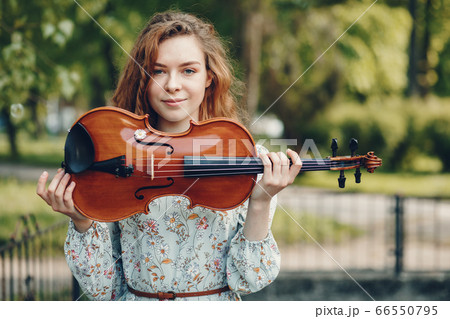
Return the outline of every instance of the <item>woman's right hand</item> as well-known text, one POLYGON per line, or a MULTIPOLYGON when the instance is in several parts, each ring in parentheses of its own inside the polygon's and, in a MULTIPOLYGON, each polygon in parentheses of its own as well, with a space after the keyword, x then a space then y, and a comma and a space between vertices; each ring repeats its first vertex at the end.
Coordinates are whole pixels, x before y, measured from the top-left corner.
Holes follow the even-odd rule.
POLYGON ((36 193, 55 211, 63 214, 69 217, 73 220, 76 230, 80 232, 84 232, 88 230, 92 224, 92 220, 84 216, 79 212, 76 209, 73 202, 72 194, 76 185, 73 181, 68 185, 70 178, 70 174, 66 173, 63 169, 59 169, 57 173, 46 189, 46 185, 48 177, 48 174, 45 170, 41 175, 38 181, 36 193))

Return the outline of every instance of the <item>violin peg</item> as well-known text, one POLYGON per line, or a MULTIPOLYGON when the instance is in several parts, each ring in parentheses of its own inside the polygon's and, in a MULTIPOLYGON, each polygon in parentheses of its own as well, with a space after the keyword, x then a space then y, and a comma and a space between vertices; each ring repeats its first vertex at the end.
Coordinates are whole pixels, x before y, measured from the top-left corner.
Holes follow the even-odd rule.
POLYGON ((337 138, 333 138, 332 141, 331 146, 332 152, 332 156, 335 157, 336 157, 338 146, 337 142, 337 138))
POLYGON ((362 175, 360 171, 360 168, 357 168, 354 175, 355 177, 355 183, 360 183, 361 181, 361 175, 362 175))
POLYGON ((340 175, 338 179, 339 188, 345 188, 345 183, 346 179, 344 173, 345 172, 341 170, 340 173, 340 175))
POLYGON ((349 146, 351 153, 352 158, 354 156, 356 151, 358 148, 358 143, 357 139, 353 138, 351 138, 349 144, 349 146))

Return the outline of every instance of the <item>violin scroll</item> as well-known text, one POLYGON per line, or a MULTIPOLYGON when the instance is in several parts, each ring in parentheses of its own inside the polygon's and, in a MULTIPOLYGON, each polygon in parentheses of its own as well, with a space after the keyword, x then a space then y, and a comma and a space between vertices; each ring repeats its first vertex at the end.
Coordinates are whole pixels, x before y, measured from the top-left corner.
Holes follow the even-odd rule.
POLYGON ((382 165, 382 159, 375 156, 373 150, 365 155, 361 156, 347 156, 329 157, 332 164, 330 170, 341 171, 362 168, 360 167, 367 169, 368 172, 373 173, 375 169, 382 165))
POLYGON ((351 156, 336 156, 337 144, 337 139, 332 139, 332 147, 331 145, 333 155, 330 159, 331 165, 329 170, 341 171, 338 180, 340 188, 345 188, 345 181, 346 179, 344 173, 345 170, 355 169, 355 183, 361 183, 361 177, 360 168, 365 168, 369 173, 373 173, 376 168, 382 165, 382 159, 375 156, 374 152, 372 151, 363 156, 355 155, 355 151, 357 150, 358 146, 358 141, 353 138, 350 141, 350 145, 351 156))
POLYGON ((368 155, 362 156, 362 165, 369 173, 373 173, 376 168, 382 165, 382 159, 375 156, 373 151, 369 152, 366 154, 368 155))

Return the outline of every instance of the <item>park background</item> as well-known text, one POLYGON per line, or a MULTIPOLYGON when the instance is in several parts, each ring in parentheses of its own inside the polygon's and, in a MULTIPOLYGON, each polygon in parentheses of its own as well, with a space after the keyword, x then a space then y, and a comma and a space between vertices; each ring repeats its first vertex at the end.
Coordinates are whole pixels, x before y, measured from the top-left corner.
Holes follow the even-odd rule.
POLYGON ((118 1, 0 0, 0 246, 4 247, 0 257, 0 299, 78 299, 82 293, 73 288, 70 275, 61 256, 67 220, 55 213, 34 194, 38 175, 46 168, 52 176, 63 159, 63 148, 67 130, 78 116, 92 108, 109 104, 120 73, 139 31, 154 13, 176 8, 210 20, 230 49, 236 74, 247 87, 240 101, 246 114, 246 124, 256 140, 273 150, 279 150, 283 141, 298 152, 306 139, 312 139, 323 157, 330 155, 331 137, 339 140, 338 155, 349 155, 348 142, 351 137, 358 139, 360 155, 372 151, 384 161, 374 174, 363 173, 361 184, 355 184, 351 172, 347 172, 347 188, 338 190, 336 172, 313 172, 300 174, 294 185, 279 195, 280 205, 273 222, 273 230, 283 254, 282 271, 278 280, 262 292, 248 297, 265 300, 335 300, 406 299, 449 300, 450 262, 450 82, 450 0, 352 0, 140 1, 118 1))

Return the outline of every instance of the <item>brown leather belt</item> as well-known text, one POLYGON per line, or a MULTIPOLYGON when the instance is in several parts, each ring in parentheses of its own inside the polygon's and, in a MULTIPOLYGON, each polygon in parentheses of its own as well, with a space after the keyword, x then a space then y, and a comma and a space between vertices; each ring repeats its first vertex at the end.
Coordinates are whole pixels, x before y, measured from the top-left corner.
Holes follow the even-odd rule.
POLYGON ((164 292, 152 293, 139 291, 132 288, 128 286, 129 291, 137 296, 149 298, 155 298, 161 300, 173 300, 176 298, 191 297, 195 297, 216 294, 224 292, 231 290, 228 286, 221 288, 212 290, 196 292, 186 292, 182 293, 168 292, 164 292))

